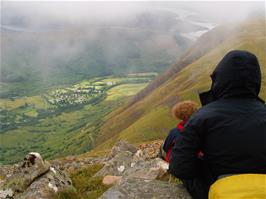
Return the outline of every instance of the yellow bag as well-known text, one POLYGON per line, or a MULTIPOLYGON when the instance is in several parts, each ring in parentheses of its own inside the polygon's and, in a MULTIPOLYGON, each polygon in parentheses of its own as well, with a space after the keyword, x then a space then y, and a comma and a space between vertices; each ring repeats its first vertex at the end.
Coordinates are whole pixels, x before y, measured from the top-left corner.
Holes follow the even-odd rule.
POLYGON ((222 178, 216 181, 210 188, 209 195, 209 199, 266 199, 266 174, 238 174, 240 175, 235 175, 222 178))

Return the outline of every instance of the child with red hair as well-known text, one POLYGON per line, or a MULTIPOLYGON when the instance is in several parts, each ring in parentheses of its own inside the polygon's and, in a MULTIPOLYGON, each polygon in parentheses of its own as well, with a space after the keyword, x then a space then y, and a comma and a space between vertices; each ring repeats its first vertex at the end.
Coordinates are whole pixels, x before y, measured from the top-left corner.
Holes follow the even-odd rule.
MULTIPOLYGON (((182 120, 177 124, 177 127, 171 130, 169 133, 162 146, 161 152, 163 159, 165 159, 168 163, 170 160, 170 158, 171 152, 176 140, 183 131, 184 127, 184 126, 192 114, 196 111, 197 111, 197 105, 195 102, 188 100, 177 103, 172 109, 172 113, 174 117, 178 120, 182 120)), ((199 154, 199 156, 201 155, 203 154, 199 154)))

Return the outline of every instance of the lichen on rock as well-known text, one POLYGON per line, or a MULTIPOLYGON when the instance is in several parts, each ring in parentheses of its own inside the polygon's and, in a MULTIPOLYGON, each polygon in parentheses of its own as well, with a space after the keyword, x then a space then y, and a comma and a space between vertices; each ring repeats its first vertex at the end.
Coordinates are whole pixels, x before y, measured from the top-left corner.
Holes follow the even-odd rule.
POLYGON ((149 199, 153 198, 160 199, 191 199, 190 195, 186 191, 183 186, 160 181, 159 180, 155 180, 149 181, 141 179, 135 178, 123 178, 122 181, 109 189, 99 198, 102 199, 149 199))
POLYGON ((127 143, 123 141, 122 148, 118 148, 121 144, 115 146, 110 155, 109 161, 105 162, 105 165, 95 176, 104 176, 105 181, 110 180, 114 186, 108 189, 100 198, 101 199, 145 199, 155 198, 158 199, 172 198, 181 199, 191 199, 191 197, 182 184, 172 183, 165 181, 157 180, 169 175, 168 170, 169 164, 160 158, 158 157, 160 145, 159 143, 144 144, 139 147, 139 149, 134 152, 127 150, 132 147, 126 147, 127 143), (119 180, 115 179, 119 178, 119 180))
POLYGON ((55 193, 66 188, 72 187, 72 183, 70 178, 63 172, 57 168, 52 166, 49 162, 43 160, 40 153, 31 153, 27 154, 23 161, 18 164, 13 168, 12 172, 9 172, 4 181, 0 186, 0 198, 3 199, 11 198, 18 199, 48 199, 52 197, 55 193))

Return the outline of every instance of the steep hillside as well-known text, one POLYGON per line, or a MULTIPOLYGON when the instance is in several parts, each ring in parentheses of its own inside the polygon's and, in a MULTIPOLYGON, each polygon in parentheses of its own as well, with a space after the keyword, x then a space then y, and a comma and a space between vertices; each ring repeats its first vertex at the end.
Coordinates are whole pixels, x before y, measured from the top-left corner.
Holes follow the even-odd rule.
POLYGON ((233 49, 239 49, 251 51, 258 56, 263 75, 262 89, 260 95, 266 101, 265 58, 265 20, 253 20, 237 26, 234 24, 227 24, 227 26, 217 28, 204 35, 185 55, 181 60, 162 76, 158 78, 145 89, 141 92, 126 106, 109 115, 105 124, 101 129, 101 133, 98 137, 97 142, 99 146, 95 149, 109 148, 117 140, 124 139, 134 143, 162 138, 167 134, 169 129, 177 123, 171 118, 170 109, 173 104, 180 100, 189 99, 195 100, 199 102, 198 95, 199 91, 207 90, 210 86, 210 80, 209 76, 220 59, 229 51, 233 49), (228 27, 236 27, 234 28, 226 28, 228 27))

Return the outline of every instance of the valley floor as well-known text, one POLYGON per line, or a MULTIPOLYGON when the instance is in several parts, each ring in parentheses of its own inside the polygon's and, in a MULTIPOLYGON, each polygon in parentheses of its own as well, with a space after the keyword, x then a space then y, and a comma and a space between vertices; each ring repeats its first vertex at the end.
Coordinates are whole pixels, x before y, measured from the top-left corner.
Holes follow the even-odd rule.
POLYGON ((82 153, 86 152, 94 147, 94 140, 98 133, 99 129, 107 114, 127 101, 129 97, 135 94, 146 86, 156 75, 156 73, 142 73, 140 74, 132 74, 124 76, 113 76, 99 77, 82 81, 70 86, 52 88, 41 94, 36 96, 29 96, 6 99, 0 99, 1 124, 0 141, 0 163, 5 164, 14 163, 30 151, 38 151, 46 158, 52 158, 82 153))

